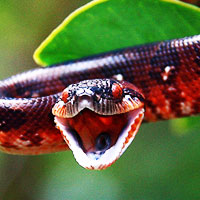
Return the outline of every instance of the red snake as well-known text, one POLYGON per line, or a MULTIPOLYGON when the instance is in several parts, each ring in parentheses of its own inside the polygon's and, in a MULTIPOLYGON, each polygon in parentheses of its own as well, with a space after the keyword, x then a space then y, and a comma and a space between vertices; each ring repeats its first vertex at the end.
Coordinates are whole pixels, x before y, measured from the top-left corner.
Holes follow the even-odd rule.
POLYGON ((83 167, 91 169, 103 169, 111 165, 114 161, 120 157, 134 138, 138 130, 144 115, 144 121, 154 121, 194 115, 200 113, 200 35, 190 37, 159 42, 127 48, 88 57, 45 68, 36 69, 19 74, 6 79, 0 82, 0 149, 6 153, 19 154, 37 154, 48 153, 70 149, 72 150, 76 159, 83 167))

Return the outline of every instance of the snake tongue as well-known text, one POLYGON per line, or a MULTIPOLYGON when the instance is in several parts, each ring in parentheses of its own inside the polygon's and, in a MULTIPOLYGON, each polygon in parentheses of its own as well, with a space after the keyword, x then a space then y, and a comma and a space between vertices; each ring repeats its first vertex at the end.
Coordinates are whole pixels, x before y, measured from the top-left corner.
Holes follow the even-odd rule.
POLYGON ((144 108, 137 108, 139 109, 122 114, 110 116, 105 116, 99 115, 87 109, 81 112, 76 116, 72 118, 65 118, 55 117, 55 122, 58 128, 61 132, 65 140, 69 147, 72 151, 77 162, 83 167, 89 169, 96 169, 98 170, 107 168, 111 165, 120 157, 130 144, 134 138, 139 128, 143 118, 144 114, 144 108))

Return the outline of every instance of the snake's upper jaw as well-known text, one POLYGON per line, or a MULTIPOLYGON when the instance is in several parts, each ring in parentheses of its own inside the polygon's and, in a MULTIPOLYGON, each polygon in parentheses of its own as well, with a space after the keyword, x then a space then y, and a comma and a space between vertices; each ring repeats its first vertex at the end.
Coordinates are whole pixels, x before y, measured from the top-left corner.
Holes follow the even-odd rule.
MULTIPOLYGON (((84 131, 80 134, 75 131, 72 127, 72 123, 67 119, 55 117, 55 121, 57 126, 60 130, 66 142, 69 146, 73 153, 75 158, 80 165, 85 168, 90 169, 96 169, 98 170, 107 168, 111 165, 120 157, 130 144, 134 138, 139 128, 141 123, 144 116, 144 108, 138 108, 134 110, 124 114, 115 115, 114 121, 111 123, 121 124, 122 129, 118 131, 106 128, 107 122, 101 127, 99 131, 95 131, 93 127, 91 131, 102 132, 98 135, 91 135, 86 132, 90 132, 90 121, 87 126, 87 124, 83 124, 84 127, 86 126, 86 128, 82 128, 80 130, 84 129, 84 131), (93 138, 87 139, 94 136, 94 141, 93 138), (87 134, 89 135, 82 135, 87 134)), ((104 120, 102 121, 110 120, 110 117, 101 116, 91 111, 86 110, 80 115, 86 117, 91 116, 91 112, 93 113, 92 119, 98 121, 104 120), (94 119, 94 116, 98 118, 99 119, 94 119)), ((75 119, 76 122, 78 119, 80 123, 81 118, 75 119)))

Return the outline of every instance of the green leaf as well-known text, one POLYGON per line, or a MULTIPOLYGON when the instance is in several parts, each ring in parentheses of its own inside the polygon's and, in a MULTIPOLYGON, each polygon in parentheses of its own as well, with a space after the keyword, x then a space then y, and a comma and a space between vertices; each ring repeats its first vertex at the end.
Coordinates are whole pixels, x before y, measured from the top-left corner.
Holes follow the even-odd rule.
POLYGON ((91 2, 88 4, 77 10, 64 20, 62 24, 52 32, 48 38, 41 44, 34 54, 34 58, 37 63, 41 65, 50 65, 63 62, 68 60, 75 59, 115 49, 167 39, 178 38, 198 34, 200 33, 200 9, 194 6, 173 0, 97 0, 91 2))

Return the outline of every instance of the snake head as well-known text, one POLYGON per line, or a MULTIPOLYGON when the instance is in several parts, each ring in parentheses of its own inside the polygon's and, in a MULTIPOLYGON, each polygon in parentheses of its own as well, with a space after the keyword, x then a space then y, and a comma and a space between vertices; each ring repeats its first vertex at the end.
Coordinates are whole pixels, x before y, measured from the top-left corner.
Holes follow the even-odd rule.
POLYGON ((65 140, 69 147, 73 152, 75 158, 79 164, 85 168, 92 169, 105 169, 113 163, 120 157, 130 144, 134 138, 139 128, 144 116, 144 98, 140 91, 133 85, 129 83, 110 79, 94 79, 79 82, 79 83, 68 86, 63 92, 58 102, 53 107, 52 111, 55 116, 56 127, 60 130, 65 140))

